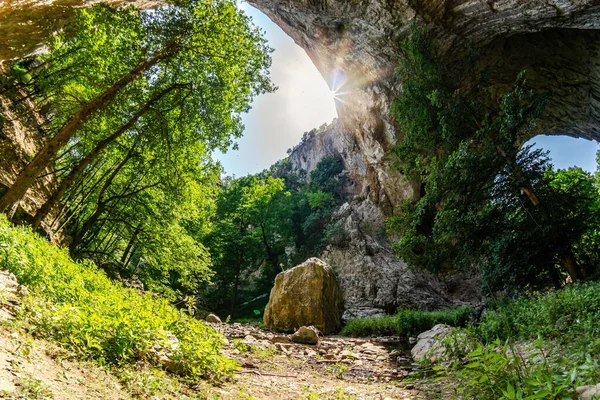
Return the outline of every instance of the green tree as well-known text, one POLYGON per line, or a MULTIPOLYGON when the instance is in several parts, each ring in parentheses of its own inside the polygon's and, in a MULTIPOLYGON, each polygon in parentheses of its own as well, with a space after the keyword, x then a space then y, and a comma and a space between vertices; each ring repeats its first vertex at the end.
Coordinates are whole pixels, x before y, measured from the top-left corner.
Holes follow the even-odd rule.
POLYGON ((228 181, 217 198, 217 209, 214 219, 214 226, 206 241, 213 258, 213 267, 216 271, 214 296, 223 300, 229 298, 229 304, 220 303, 220 307, 227 308, 231 315, 235 313, 240 295, 240 288, 250 289, 250 295, 261 294, 270 288, 276 273, 280 267, 280 256, 285 253, 286 238, 280 233, 285 229, 287 216, 281 206, 289 195, 285 190, 283 180, 268 176, 264 178, 251 176, 228 181), (262 275, 262 279, 258 279, 257 272, 262 275), (251 279, 252 273, 257 278, 251 279))
POLYGON ((460 268, 467 269, 482 268, 490 290, 505 286, 519 286, 560 280, 557 264, 575 280, 580 278, 583 272, 573 251, 584 230, 578 220, 583 214, 566 212, 564 205, 577 194, 554 187, 549 172, 550 164, 544 152, 527 147, 521 148, 521 143, 533 134, 536 122, 548 98, 529 89, 522 73, 513 88, 493 103, 486 91, 486 72, 477 66, 476 57, 467 60, 463 69, 473 73, 461 81, 470 82, 461 86, 453 86, 454 79, 445 68, 438 53, 424 31, 413 30, 411 37, 404 42, 399 72, 403 92, 393 104, 392 111, 401 126, 404 136, 395 151, 401 171, 420 189, 414 198, 402 204, 396 217, 390 220, 390 228, 402 237, 395 245, 398 255, 413 265, 440 273, 460 268))
MULTIPOLYGON (((88 156, 96 157, 111 136, 114 140, 128 132, 159 103, 169 111, 167 124, 176 124, 180 131, 213 147, 228 148, 232 138, 241 135, 242 126, 239 114, 248 109, 252 96, 272 89, 268 79, 269 49, 260 33, 237 8, 234 1, 185 0, 174 6, 162 7, 150 12, 139 12, 132 8, 116 10, 104 5, 79 11, 74 27, 52 38, 49 54, 28 66, 29 80, 20 79, 15 85, 40 107, 50 104, 53 109, 52 116, 43 128, 49 139, 0 200, 0 210, 12 214, 20 200, 41 172, 55 161, 59 152, 65 145, 91 139, 97 143, 88 156)), ((86 167, 75 164, 72 171, 84 171, 86 167)), ((65 188, 60 188, 57 197, 62 197, 65 188)), ((68 183, 74 181, 73 176, 66 176, 68 183)), ((154 118, 162 120, 163 115, 154 118)))

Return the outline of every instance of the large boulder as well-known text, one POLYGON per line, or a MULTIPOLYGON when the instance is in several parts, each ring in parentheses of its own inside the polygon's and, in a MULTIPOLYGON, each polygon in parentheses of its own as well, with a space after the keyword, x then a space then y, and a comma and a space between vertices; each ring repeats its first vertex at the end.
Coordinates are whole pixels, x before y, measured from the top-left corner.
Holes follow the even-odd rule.
POLYGON ((343 294, 339 286, 332 268, 318 258, 311 258, 304 263, 277 275, 264 315, 264 324, 266 328, 281 331, 294 331, 303 326, 313 326, 325 334, 338 332, 341 327, 341 315, 343 308, 343 294))
POLYGON ((473 351, 476 342, 472 337, 468 336, 466 332, 456 328, 441 324, 437 324, 433 328, 418 335, 417 342, 411 351, 411 355, 414 360, 419 363, 429 361, 433 363, 439 362, 444 363, 450 362, 457 357, 461 357, 473 351))

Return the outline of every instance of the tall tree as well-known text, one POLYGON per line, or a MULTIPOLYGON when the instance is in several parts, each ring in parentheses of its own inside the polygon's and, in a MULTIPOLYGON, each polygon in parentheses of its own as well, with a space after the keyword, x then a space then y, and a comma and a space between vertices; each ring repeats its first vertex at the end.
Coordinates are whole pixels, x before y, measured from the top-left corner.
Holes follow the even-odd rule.
POLYGON ((231 142, 231 138, 240 135, 242 127, 239 114, 248 109, 250 100, 254 95, 272 89, 268 80, 269 50, 260 33, 236 7, 235 2, 228 0, 186 0, 171 6, 158 8, 152 12, 142 13, 132 8, 117 10, 104 6, 97 6, 89 10, 81 10, 73 28, 55 37, 50 46, 50 53, 30 69, 32 78, 25 85, 30 91, 26 96, 54 106, 54 115, 46 133, 51 137, 27 166, 0 200, 0 211, 7 211, 12 214, 21 198, 43 170, 54 162, 58 153, 64 146, 95 126, 104 126, 103 121, 111 121, 102 139, 115 132, 164 90, 175 85, 184 85, 189 89, 178 96, 167 96, 162 99, 186 99, 173 116, 188 135, 225 149, 231 142))

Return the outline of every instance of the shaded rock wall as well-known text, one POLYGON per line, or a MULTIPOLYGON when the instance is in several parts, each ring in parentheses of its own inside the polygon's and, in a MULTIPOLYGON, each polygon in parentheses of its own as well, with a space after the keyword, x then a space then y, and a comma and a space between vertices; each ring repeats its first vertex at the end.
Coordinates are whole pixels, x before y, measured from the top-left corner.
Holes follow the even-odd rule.
POLYGON ((0 5, 0 65, 8 60, 21 57, 37 50, 44 41, 51 37, 52 33, 67 25, 75 8, 89 6, 101 2, 117 6, 126 5, 132 5, 142 9, 152 8, 165 2, 154 0, 109 0, 105 1, 99 0, 53 0, 49 1, 39 0, 4 0, 0 5))

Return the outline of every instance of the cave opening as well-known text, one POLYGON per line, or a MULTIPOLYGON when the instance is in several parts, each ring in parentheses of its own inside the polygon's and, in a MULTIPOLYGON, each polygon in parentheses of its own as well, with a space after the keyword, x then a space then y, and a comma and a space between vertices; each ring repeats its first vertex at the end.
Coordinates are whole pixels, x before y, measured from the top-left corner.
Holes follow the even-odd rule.
POLYGON ((540 148, 549 152, 549 157, 555 169, 566 169, 572 167, 578 167, 590 173, 595 173, 597 169, 597 154, 600 149, 600 145, 597 141, 583 138, 566 135, 549 135, 539 134, 527 141, 524 145, 533 145, 535 149, 540 148))

